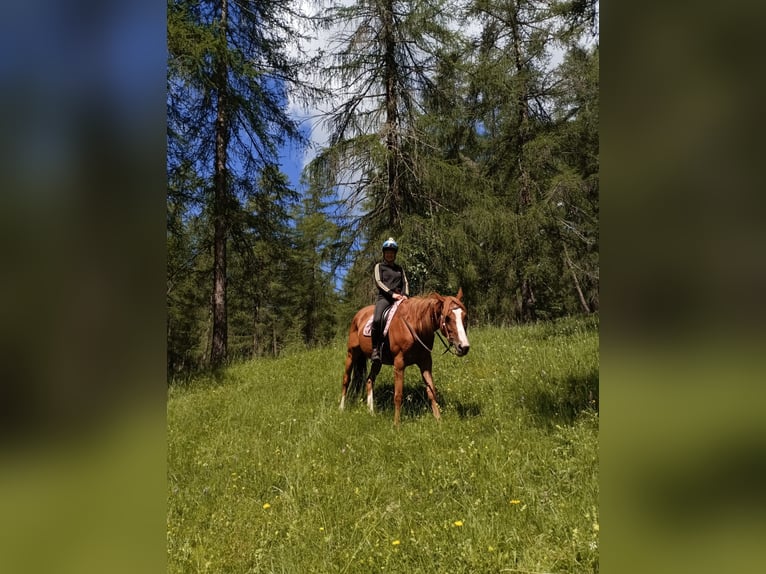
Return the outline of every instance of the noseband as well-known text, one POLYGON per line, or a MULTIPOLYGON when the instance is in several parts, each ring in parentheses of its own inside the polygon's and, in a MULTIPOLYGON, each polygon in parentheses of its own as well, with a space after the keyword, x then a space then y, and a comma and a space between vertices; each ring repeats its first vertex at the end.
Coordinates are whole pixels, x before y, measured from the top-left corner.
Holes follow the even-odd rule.
MULTIPOLYGON (((450 309, 448 312, 441 316, 439 329, 434 331, 446 349, 442 354, 449 352, 457 356, 457 352, 453 350, 454 344, 449 338, 446 326, 446 317, 452 310, 459 309, 462 307, 458 306, 450 309), (442 339, 442 334, 449 339, 449 344, 442 339)), ((430 353, 433 351, 433 348, 429 348, 420 338, 407 320, 403 318, 405 324, 412 335, 419 344, 430 353)))
POLYGON ((449 313, 458 309, 464 310, 460 305, 451 308, 442 316, 440 328, 441 335, 438 330, 436 333, 439 337, 439 338, 445 346, 445 350, 442 354, 449 352, 457 356, 457 352, 453 350, 454 344, 449 338, 446 326, 446 318, 449 314, 449 313), (441 334, 442 334, 449 339, 449 345, 442 339, 441 334))

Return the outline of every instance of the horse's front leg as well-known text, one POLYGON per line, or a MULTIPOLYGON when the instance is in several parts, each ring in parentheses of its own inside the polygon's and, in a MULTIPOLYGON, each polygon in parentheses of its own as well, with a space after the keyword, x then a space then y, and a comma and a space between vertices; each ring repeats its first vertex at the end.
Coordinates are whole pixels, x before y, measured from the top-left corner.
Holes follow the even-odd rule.
POLYGON ((436 391, 432 376, 430 364, 426 367, 421 367, 421 374, 426 387, 428 398, 431 404, 432 411, 436 419, 440 420, 441 416, 440 409, 436 397, 436 391))
POLYGON ((400 423, 400 415, 403 396, 404 374, 404 365, 395 363, 394 368, 394 399, 395 411, 394 424, 397 428, 400 423))

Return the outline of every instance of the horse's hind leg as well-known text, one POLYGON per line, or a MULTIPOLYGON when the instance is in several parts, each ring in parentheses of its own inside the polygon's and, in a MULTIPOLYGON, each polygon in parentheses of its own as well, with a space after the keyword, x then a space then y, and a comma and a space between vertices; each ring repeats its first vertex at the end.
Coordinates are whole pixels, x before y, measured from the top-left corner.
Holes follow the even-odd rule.
POLYGON ((342 380, 342 394, 340 404, 340 410, 344 410, 346 397, 353 367, 353 353, 350 348, 347 353, 345 364, 345 368, 342 380))
POLYGON ((367 404, 370 414, 374 414, 374 408, 373 389, 375 380, 381 369, 381 363, 377 362, 373 362, 371 368, 369 376, 366 383, 367 399, 367 404))
POLYGON ((372 379, 368 378, 366 383, 367 399, 367 404, 370 414, 374 414, 373 387, 374 383, 372 379))
POLYGON ((421 372, 423 380, 426 386, 427 393, 434 416, 438 421, 441 417, 440 408, 436 399, 436 391, 432 376, 430 369, 422 369, 421 372))

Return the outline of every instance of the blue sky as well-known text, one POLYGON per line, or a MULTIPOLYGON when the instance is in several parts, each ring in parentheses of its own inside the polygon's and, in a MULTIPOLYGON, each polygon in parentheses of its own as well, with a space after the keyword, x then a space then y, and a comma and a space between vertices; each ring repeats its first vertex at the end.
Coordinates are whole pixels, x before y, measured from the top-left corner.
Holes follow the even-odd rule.
MULTIPOLYGON (((289 143, 282 146, 280 150, 280 163, 281 169, 288 177, 291 184, 296 191, 302 191, 300 180, 306 149, 294 143, 289 143)), ((310 129, 305 123, 300 130, 307 139, 310 135, 310 129)))

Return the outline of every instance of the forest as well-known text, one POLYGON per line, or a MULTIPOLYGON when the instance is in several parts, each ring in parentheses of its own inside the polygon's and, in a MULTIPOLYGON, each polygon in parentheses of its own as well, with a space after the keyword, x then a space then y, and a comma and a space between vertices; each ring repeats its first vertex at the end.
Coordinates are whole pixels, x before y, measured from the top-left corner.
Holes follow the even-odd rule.
POLYGON ((345 331, 355 310, 374 301, 372 270, 384 239, 393 235, 401 246, 397 260, 407 271, 411 294, 454 293, 461 287, 472 325, 508 326, 599 312, 599 2, 593 0, 167 0, 167 369, 169 378, 247 358, 281 355, 286 349, 321 346, 345 331), (293 184, 285 171, 286 149, 304 159, 299 185, 293 184))

